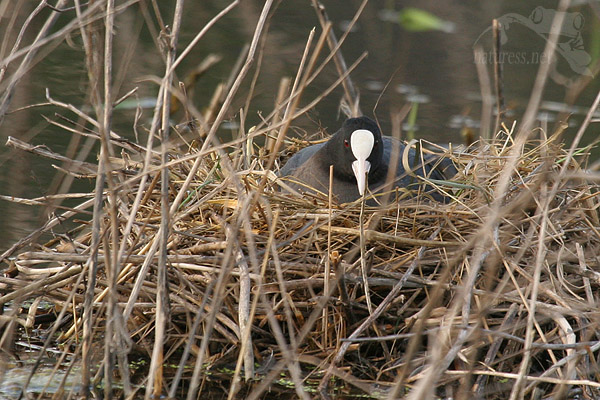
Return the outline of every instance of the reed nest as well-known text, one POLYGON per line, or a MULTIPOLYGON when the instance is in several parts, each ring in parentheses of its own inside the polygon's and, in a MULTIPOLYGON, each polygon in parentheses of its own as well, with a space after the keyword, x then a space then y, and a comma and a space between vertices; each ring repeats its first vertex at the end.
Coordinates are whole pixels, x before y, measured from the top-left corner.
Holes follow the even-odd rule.
MULTIPOLYGON (((323 396, 355 391, 374 398, 391 398, 428 393, 452 397, 468 394, 482 398, 503 398, 518 384, 527 395, 600 397, 597 357, 600 346, 598 309, 600 236, 598 187, 585 178, 586 151, 566 151, 555 136, 542 140, 514 141, 511 132, 502 132, 493 140, 477 143, 467 149, 446 151, 460 173, 449 182, 429 182, 451 198, 447 203, 434 202, 418 193, 419 187, 394 191, 380 207, 366 207, 359 202, 339 205, 325 196, 292 194, 279 187, 286 184, 266 168, 268 157, 260 147, 243 142, 224 151, 191 149, 186 153, 171 153, 168 166, 170 202, 191 175, 184 202, 171 214, 166 255, 156 251, 161 218, 160 168, 150 169, 131 226, 126 226, 136 200, 141 166, 128 157, 120 160, 119 182, 114 182, 117 204, 106 201, 97 256, 99 266, 93 294, 93 343, 103 343, 106 324, 121 324, 122 337, 112 339, 112 348, 126 349, 129 359, 151 359, 160 300, 168 305, 164 336, 163 386, 179 382, 181 397, 190 386, 201 393, 215 383, 226 392, 243 390, 248 399, 266 396, 264 391, 320 391, 323 396), (167 298, 156 295, 162 281, 157 266, 161 257, 166 259, 167 298), (119 260, 113 245, 115 232, 124 246, 119 260), (110 207, 118 208, 117 232, 112 227, 110 207), (111 278, 116 284, 115 303, 108 302, 111 278), (118 274, 109 274, 116 262, 118 274)), ((43 298, 61 313, 58 321, 40 324, 55 333, 50 344, 67 343, 73 360, 81 360, 82 308, 90 281, 92 238, 89 222, 33 251, 22 252, 14 262, 15 276, 6 279, 0 303, 18 302, 24 314, 38 306, 30 300, 43 298)), ((298 140, 280 154, 281 159, 309 142, 298 140)), ((92 359, 103 360, 104 345, 99 345, 92 359)), ((132 373, 132 383, 142 385, 146 382, 132 373)), ((158 155, 151 164, 160 166, 158 155)))

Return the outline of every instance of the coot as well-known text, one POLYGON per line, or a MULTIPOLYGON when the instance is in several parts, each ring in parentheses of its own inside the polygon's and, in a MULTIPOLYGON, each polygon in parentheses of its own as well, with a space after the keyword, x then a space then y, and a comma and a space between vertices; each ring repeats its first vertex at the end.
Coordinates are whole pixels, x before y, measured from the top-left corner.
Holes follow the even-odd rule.
MULTIPOLYGON (((293 189, 312 192, 311 188, 328 194, 329 186, 330 165, 333 165, 333 195, 340 204, 354 201, 362 196, 368 183, 368 189, 373 193, 380 192, 385 183, 392 155, 392 148, 396 142, 398 161, 392 187, 405 187, 413 190, 423 181, 406 173, 402 160, 406 145, 392 138, 382 135, 376 123, 368 117, 348 118, 341 128, 326 142, 307 147, 293 155, 281 169, 280 174, 293 189)), ((440 160, 437 156, 429 155, 422 161, 420 155, 415 161, 416 151, 412 147, 408 152, 408 164, 415 175, 436 180, 446 180, 455 175, 457 171, 451 161, 445 158, 440 160)), ((425 185, 423 189, 438 201, 444 201, 448 199, 429 185, 425 185)))

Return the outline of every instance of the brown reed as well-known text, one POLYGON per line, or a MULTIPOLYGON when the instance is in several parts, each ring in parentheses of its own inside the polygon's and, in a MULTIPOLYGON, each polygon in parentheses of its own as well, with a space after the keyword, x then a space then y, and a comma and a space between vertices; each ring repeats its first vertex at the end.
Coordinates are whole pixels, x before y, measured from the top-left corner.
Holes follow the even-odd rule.
MULTIPOLYGON (((288 137, 289 127, 342 82, 350 109, 359 112, 349 75, 364 55, 347 68, 339 50, 346 35, 337 41, 325 13, 318 10, 323 28, 320 33, 311 32, 294 81, 282 76, 273 110, 256 126, 244 127, 253 84, 240 117, 239 137, 225 143, 216 135, 238 94, 239 86, 261 56, 272 3, 266 1, 249 47, 244 49, 228 83, 217 88, 208 109, 199 113, 186 95, 186 87, 172 84, 174 69, 214 23, 239 4, 234 0, 207 24, 178 57, 175 51, 181 9, 176 12, 164 76, 156 81, 161 89, 145 145, 122 138, 110 130, 110 76, 93 94, 96 117, 47 95, 47 105, 75 114, 89 129, 63 116, 50 121, 67 132, 96 139, 104 146, 97 166, 10 138, 8 144, 62 162, 64 173, 97 178, 95 193, 8 200, 34 204, 49 202, 63 212, 5 252, 1 258, 10 268, 1 279, 0 305, 12 304, 12 315, 5 315, 3 341, 9 341, 15 326, 43 328, 45 336, 33 375, 46 350, 55 349, 62 355, 55 364, 72 372, 83 366, 84 391, 103 390, 105 396, 144 397, 197 398, 206 394, 255 399, 277 392, 308 399, 312 391, 325 398, 348 393, 377 398, 500 398, 600 396, 598 310, 600 225, 597 176, 586 169, 589 147, 577 148, 600 99, 599 95, 571 148, 562 145, 562 127, 539 140, 531 138, 534 116, 548 70, 540 72, 536 91, 519 132, 505 126, 495 137, 464 148, 445 148, 421 142, 420 152, 436 152, 452 159, 459 173, 451 181, 423 181, 444 193, 450 201, 440 204, 419 193, 419 188, 400 188, 382 197, 380 207, 363 207, 364 203, 336 204, 328 195, 291 193, 275 172, 291 153, 313 142, 288 137), (305 89, 332 59, 340 75, 317 99, 302 99, 305 89), (175 127, 169 126, 169 104, 179 104, 194 121, 175 127), (35 246, 37 235, 53 230, 54 240, 35 246), (58 203, 66 197, 85 197, 79 205, 67 207, 58 203), (56 227, 69 220, 79 227, 59 234, 56 227), (41 298, 53 307, 51 312, 42 311, 41 298), (140 369, 133 360, 144 359, 149 366, 140 369)), ((109 11, 95 5, 78 14, 82 26, 105 19, 105 51, 110 48, 112 18, 109 11)), ((95 59, 112 65, 111 54, 100 55, 90 46, 87 52, 90 80, 101 81, 95 59)), ((32 56, 26 57, 21 68, 27 69, 32 56)), ((17 84, 16 73, 8 88, 17 84)), ((61 390, 71 390, 63 380, 61 390)))

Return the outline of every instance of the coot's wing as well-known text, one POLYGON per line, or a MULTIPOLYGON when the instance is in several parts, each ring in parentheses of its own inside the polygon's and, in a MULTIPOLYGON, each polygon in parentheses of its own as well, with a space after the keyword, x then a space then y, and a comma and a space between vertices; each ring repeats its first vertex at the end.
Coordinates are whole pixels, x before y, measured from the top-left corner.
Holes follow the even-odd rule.
MULTIPOLYGON (((458 172, 450 159, 444 158, 431 154, 424 155, 424 164, 415 149, 411 147, 408 151, 408 164, 411 168, 414 175, 430 178, 436 180, 448 180, 458 172)), ((383 136, 384 150, 384 162, 389 166, 393 157, 398 157, 394 187, 417 188, 413 185, 418 185, 423 183, 412 175, 408 174, 404 167, 403 159, 406 146, 401 142, 391 137, 383 136), (393 150, 398 149, 396 154, 393 150)), ((424 190, 432 196, 437 201, 445 202, 450 200, 429 185, 425 185, 424 190)))
POLYGON ((315 153, 326 143, 321 143, 319 144, 311 145, 295 153, 279 171, 279 176, 286 176, 293 175, 295 171, 311 157, 315 153))
MULTIPOLYGON (((420 156, 417 156, 415 149, 411 147, 408 152, 408 164, 412 169, 414 174, 421 176, 426 176, 433 179, 446 180, 454 176, 458 172, 449 158, 441 158, 433 154, 427 154, 424 158, 425 164, 423 164, 420 156)), ((392 156, 398 157, 397 169, 396 176, 402 180, 403 176, 408 176, 404 167, 403 160, 405 148, 404 143, 394 138, 387 136, 383 136, 384 150, 384 163, 389 166, 391 164, 392 156), (396 154, 391 154, 394 150, 394 143, 398 149, 396 154)))

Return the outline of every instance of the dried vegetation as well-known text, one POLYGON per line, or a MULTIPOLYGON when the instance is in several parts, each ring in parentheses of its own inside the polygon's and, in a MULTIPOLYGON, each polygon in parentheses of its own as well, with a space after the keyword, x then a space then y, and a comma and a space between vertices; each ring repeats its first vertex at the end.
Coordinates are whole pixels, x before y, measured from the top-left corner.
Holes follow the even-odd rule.
MULTIPOLYGON (((532 139, 531 129, 517 132, 505 126, 494 139, 445 151, 460 172, 450 182, 429 182, 452 199, 440 204, 418 195, 418 187, 392 192, 380 207, 364 207, 360 202, 340 205, 325 196, 301 196, 287 192, 274 172, 291 151, 309 142, 285 138, 291 124, 312 105, 300 108, 300 94, 319 70, 316 55, 324 49, 330 26, 325 20, 323 34, 314 42, 311 34, 296 81, 261 125, 241 131, 238 139, 223 143, 216 138, 217 130, 253 60, 270 5, 267 1, 247 58, 232 74, 230 86, 219 88, 212 106, 202 114, 195 112, 182 93, 171 87, 171 68, 178 60, 172 47, 147 144, 134 143, 112 134, 106 119, 95 119, 48 96, 48 102, 87 121, 103 145, 98 164, 70 163, 73 174, 93 174, 101 183, 89 197, 48 222, 40 231, 54 230, 54 240, 39 246, 26 238, 11 249, 15 257, 2 256, 11 267, 4 279, 0 304, 13 310, 4 323, 7 332, 17 324, 45 329, 45 347, 65 346, 60 364, 81 367, 83 381, 109 393, 122 392, 126 398, 167 392, 172 398, 190 398, 221 390, 232 398, 261 398, 280 391, 308 399, 312 390, 324 397, 351 392, 379 398, 430 398, 434 396, 462 398, 532 398, 538 396, 596 398, 600 396, 598 316, 600 233, 598 187, 586 170, 588 149, 564 148, 560 130, 542 139, 532 139), (156 138, 167 141, 170 90, 176 93, 197 122, 175 128, 171 135, 195 138, 179 147, 152 147, 156 138), (71 232, 57 233, 56 226, 93 209, 93 218, 71 232), (52 305, 52 311, 38 315, 41 303, 52 305), (134 368, 132 360, 147 359, 145 368, 134 368)), ((14 146, 56 159, 56 154, 12 140, 14 146)), ((79 127, 62 122, 64 128, 77 134, 79 127)), ((342 69, 338 83, 349 73, 342 69)))

